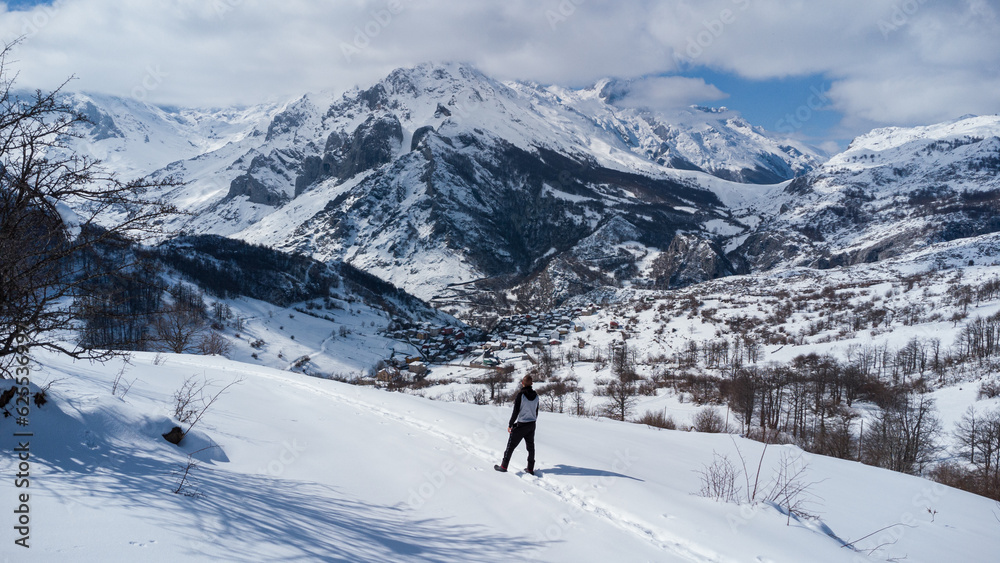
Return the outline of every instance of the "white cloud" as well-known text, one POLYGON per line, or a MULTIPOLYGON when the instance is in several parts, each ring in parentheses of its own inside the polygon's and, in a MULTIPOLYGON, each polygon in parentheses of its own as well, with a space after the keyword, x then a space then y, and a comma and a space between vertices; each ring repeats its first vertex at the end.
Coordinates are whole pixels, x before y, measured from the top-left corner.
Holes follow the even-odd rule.
POLYGON ((703 79, 698 79, 673 76, 653 77, 631 81, 619 85, 615 104, 624 107, 651 108, 663 111, 669 111, 678 108, 684 108, 694 103, 721 100, 728 96, 714 86, 706 83, 703 79))
POLYGON ((887 76, 861 77, 835 82, 828 93, 835 106, 843 110, 849 123, 857 123, 860 129, 867 129, 869 125, 888 124, 907 126, 933 123, 953 119, 966 114, 996 113, 999 109, 996 92, 1000 91, 1000 78, 984 78, 980 76, 971 76, 963 71, 941 70, 906 76, 887 76))
POLYGON ((191 104, 222 104, 296 95, 308 90, 342 90, 359 83, 373 82, 395 68, 427 61, 458 60, 470 62, 495 76, 581 86, 608 75, 636 76, 662 71, 668 58, 659 44, 642 31, 645 8, 641 3, 625 8, 609 0, 589 0, 577 7, 574 1, 494 0, 479 2, 446 2, 438 0, 367 0, 324 2, 313 0, 181 0, 150 2, 146 0, 58 0, 55 5, 26 12, 0 13, 0 36, 8 41, 26 36, 16 54, 21 84, 50 88, 72 74, 80 78, 73 88, 128 95, 143 88, 152 68, 165 78, 154 88, 145 88, 148 99, 162 103, 191 104))
POLYGON ((756 80, 798 75, 822 74, 832 81, 831 98, 849 122, 908 125, 956 117, 965 113, 1000 113, 1000 99, 991 94, 1000 78, 1000 28, 997 1, 967 0, 956 2, 935 2, 931 0, 840 0, 835 2, 778 0, 716 0, 697 4, 671 3, 662 8, 652 25, 660 39, 674 50, 682 67, 702 65, 734 73, 756 80))
MULTIPOLYGON (((996 0, 937 2, 930 0, 672 0, 478 0, 472 3, 437 0, 282 0, 57 0, 54 5, 27 12, 0 12, 0 36, 8 41, 25 36, 14 57, 21 86, 52 88, 71 74, 80 78, 71 88, 142 97, 158 104, 217 105, 284 98, 315 90, 340 90, 377 80, 394 68, 427 61, 458 60, 470 62, 498 77, 583 87, 604 76, 641 77, 706 67, 756 79, 821 74, 832 82, 831 99, 848 120, 895 124, 924 123, 965 113, 1000 113, 1000 99, 993 95, 1000 77, 1000 9, 996 0)), ((672 78, 637 85, 632 100, 675 102, 693 98, 718 99, 721 93, 698 81, 672 78)))

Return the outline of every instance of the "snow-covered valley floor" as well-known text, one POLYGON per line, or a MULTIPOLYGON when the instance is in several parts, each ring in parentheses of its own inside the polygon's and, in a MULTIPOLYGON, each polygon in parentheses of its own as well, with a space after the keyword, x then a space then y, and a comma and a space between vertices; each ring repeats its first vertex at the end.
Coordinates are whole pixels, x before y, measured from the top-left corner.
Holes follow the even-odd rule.
MULTIPOLYGON (((918 478, 845 461, 806 454, 793 446, 770 446, 764 455, 758 487, 765 490, 784 458, 794 468, 805 467, 809 519, 790 518, 776 504, 728 504, 700 496, 701 474, 718 453, 741 467, 737 447, 746 461, 748 475, 735 480, 742 499, 753 486, 763 445, 734 436, 652 429, 636 424, 541 413, 537 438, 539 476, 492 471, 505 446, 509 408, 427 400, 213 357, 135 353, 124 379, 133 383, 124 399, 110 392, 121 363, 89 364, 38 354, 30 376, 36 387, 54 381, 44 407, 31 406, 30 427, 16 427, 13 418, 0 419, 0 506, 5 514, 2 555, 6 561, 785 561, 992 561, 1000 548, 1000 510, 993 501, 918 478), (190 376, 208 382, 208 396, 242 378, 218 398, 178 448, 159 436, 173 426, 173 395, 190 376), (18 431, 30 431, 30 487, 16 487, 18 431), (29 549, 14 544, 19 494, 29 494, 29 549), (191 458, 197 460, 182 494, 174 493, 191 458)), ((524 446, 514 454, 513 469, 524 467, 524 446)))

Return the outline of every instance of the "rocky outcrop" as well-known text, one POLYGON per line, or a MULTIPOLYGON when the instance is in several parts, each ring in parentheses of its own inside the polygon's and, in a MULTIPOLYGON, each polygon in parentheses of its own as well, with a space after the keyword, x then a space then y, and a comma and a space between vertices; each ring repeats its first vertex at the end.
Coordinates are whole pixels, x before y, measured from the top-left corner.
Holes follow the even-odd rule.
POLYGON ((248 196, 250 202, 275 207, 280 205, 286 202, 288 198, 284 194, 276 192, 268 187, 248 173, 235 178, 231 183, 227 198, 231 199, 238 196, 244 195, 248 196))
POLYGON ((667 249, 653 260, 650 273, 654 287, 665 289, 689 285, 734 274, 735 269, 716 244, 695 235, 678 233, 674 238, 667 249))
POLYGON ((434 130, 433 126, 422 126, 414 131, 412 138, 410 147, 410 151, 416 150, 426 135, 430 133, 434 130))
POLYGON ((124 133, 120 130, 112 117, 107 113, 100 109, 91 102, 87 101, 79 111, 87 120, 91 127, 90 134, 94 142, 112 138, 125 138, 124 133))
POLYGON ((400 152, 403 139, 402 126, 394 114, 371 116, 348 136, 336 131, 328 136, 322 157, 312 155, 305 158, 302 163, 301 170, 295 180, 295 195, 298 196, 316 182, 329 178, 348 179, 358 174, 389 163, 400 152))
POLYGON ((438 103, 436 109, 434 113, 434 118, 449 117, 452 115, 451 111, 440 103, 438 103))
POLYGON ((401 124, 395 116, 391 115, 372 116, 356 129, 343 147, 333 154, 333 162, 338 163, 331 170, 332 174, 340 178, 347 178, 390 162, 399 151, 403 138, 401 124))

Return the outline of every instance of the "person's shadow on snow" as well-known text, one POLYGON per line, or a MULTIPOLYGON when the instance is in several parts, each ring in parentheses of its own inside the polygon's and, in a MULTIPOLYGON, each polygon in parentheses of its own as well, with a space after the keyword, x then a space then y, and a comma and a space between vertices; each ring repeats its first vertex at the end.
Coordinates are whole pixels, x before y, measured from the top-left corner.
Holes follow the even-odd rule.
POLYGON ((553 467, 539 470, 540 473, 555 475, 595 477, 611 477, 629 479, 641 482, 644 482, 644 480, 619 473, 610 471, 572 466, 560 464, 553 467))

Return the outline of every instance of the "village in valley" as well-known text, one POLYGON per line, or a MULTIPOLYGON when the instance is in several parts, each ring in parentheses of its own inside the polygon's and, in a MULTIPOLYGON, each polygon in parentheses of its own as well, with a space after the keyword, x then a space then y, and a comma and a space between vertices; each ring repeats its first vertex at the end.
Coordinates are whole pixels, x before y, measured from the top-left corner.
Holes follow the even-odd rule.
MULTIPOLYGON (((403 329, 391 326, 387 335, 397 340, 411 344, 420 354, 401 356, 395 354, 379 367, 374 383, 410 382, 426 379, 431 364, 478 369, 500 369, 515 362, 537 363, 536 355, 540 352, 549 354, 566 347, 585 348, 588 344, 583 338, 571 338, 597 322, 586 319, 595 319, 599 309, 595 304, 582 307, 565 307, 544 313, 536 312, 506 316, 495 320, 493 328, 487 333, 475 328, 452 326, 435 326, 425 322, 418 326, 403 329)), ((618 331, 621 327, 617 321, 612 320, 603 327, 610 331, 618 331)))

